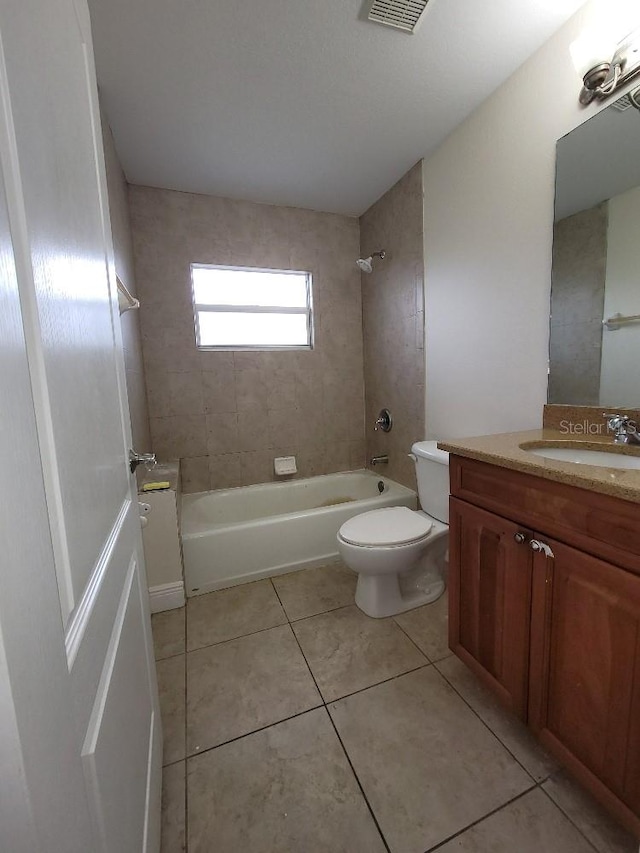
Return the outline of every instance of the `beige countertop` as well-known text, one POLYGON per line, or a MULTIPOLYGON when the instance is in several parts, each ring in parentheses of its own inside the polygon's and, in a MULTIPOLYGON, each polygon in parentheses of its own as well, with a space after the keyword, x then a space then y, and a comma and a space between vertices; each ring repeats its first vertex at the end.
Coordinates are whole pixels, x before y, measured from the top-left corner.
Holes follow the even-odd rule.
POLYGON ((572 462, 565 462, 534 455, 521 448, 521 445, 542 446, 548 442, 553 442, 553 446, 572 448, 608 449, 626 455, 640 456, 640 447, 614 444, 611 436, 591 436, 583 440, 567 437, 566 433, 551 429, 540 429, 530 431, 498 434, 438 441, 438 447, 452 454, 478 460, 574 486, 640 503, 640 470, 617 469, 572 462))

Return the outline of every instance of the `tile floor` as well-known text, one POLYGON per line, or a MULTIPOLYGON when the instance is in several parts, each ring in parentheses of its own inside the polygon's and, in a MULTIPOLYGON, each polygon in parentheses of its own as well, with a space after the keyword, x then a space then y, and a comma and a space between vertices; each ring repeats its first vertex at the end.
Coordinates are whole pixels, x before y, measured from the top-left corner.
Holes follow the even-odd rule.
POLYGON ((355 575, 339 564, 260 581, 190 599, 186 608, 155 615, 153 621, 164 738, 162 853, 424 853, 435 850, 446 853, 638 853, 638 844, 571 782, 517 720, 510 718, 447 647, 447 599, 391 619, 372 620, 354 606, 355 575))

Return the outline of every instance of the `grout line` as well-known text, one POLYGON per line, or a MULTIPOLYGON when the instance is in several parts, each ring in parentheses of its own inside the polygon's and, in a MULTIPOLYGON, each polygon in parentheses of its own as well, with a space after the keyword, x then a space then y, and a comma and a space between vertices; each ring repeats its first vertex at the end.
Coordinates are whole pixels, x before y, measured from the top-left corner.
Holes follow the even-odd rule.
POLYGON ((181 761, 188 760, 244 738, 267 729, 280 723, 294 719, 309 712, 341 701, 364 692, 373 688, 426 668, 432 664, 426 664, 396 675, 343 696, 333 699, 325 700, 303 652, 296 638, 299 647, 319 696, 320 702, 304 710, 256 728, 222 742, 193 753, 186 753, 184 758, 169 763, 163 766, 170 766, 181 761))
MULTIPOLYGON (((535 786, 547 780, 548 776, 539 783, 532 774, 516 756, 513 752, 493 730, 479 713, 456 687, 441 671, 434 663, 435 669, 456 694, 470 709, 482 724, 521 768, 533 782, 535 786)), ((519 719, 517 716, 515 719, 519 719)))
POLYGON ((187 738, 187 673, 188 669, 187 664, 186 643, 187 645, 187 611, 185 605, 184 634, 185 653, 184 656, 184 735, 185 753, 184 766, 185 770, 184 777, 184 805, 185 809, 184 818, 184 835, 185 853, 188 853, 189 842, 188 841, 189 831, 188 818, 189 808, 188 797, 187 774, 186 752, 187 738))
MULTIPOLYGON (((288 624, 318 692, 321 703, 285 718, 245 733, 229 740, 164 765, 162 769, 184 762, 185 768, 185 852, 188 848, 188 806, 187 763, 193 758, 293 719, 321 708, 325 709, 368 809, 388 853, 390 849, 331 714, 328 705, 333 704, 430 666, 434 666, 437 672, 505 750, 524 771, 532 781, 532 785, 519 794, 429 849, 428 853, 438 850, 445 844, 537 788, 543 790, 548 799, 553 803, 585 839, 591 848, 596 849, 592 843, 566 813, 541 786, 550 778, 550 775, 537 782, 526 768, 447 677, 435 666, 447 657, 435 661, 431 660, 401 625, 391 616, 392 621, 411 642, 425 659, 426 663, 334 699, 325 700, 299 640, 293 628, 294 624, 323 614, 333 612, 353 605, 343 605, 296 619, 289 618, 273 580, 270 576, 269 581, 288 622, 272 626, 186 651, 186 638, 187 610, 185 606, 185 651, 156 661, 168 660, 182 655, 186 655, 204 648, 209 648, 246 637, 255 635, 288 624)), ((187 724, 186 715, 187 686, 185 665, 185 745, 187 724)))
POLYGON ((391 853, 390 849, 377 818, 358 775, 349 755, 327 705, 325 709, 349 765, 376 827, 387 852, 391 853))
POLYGON ((332 612, 349 607, 355 606, 353 601, 348 604, 343 604, 328 608, 328 609, 319 611, 316 613, 311 614, 292 619, 289 620, 291 624, 297 623, 309 619, 332 612))
POLYGON ((434 665, 429 662, 425 663, 407 670, 358 689, 350 693, 326 700, 325 705, 333 704, 367 691, 400 678, 404 676, 427 668, 434 665))
POLYGON ((202 650, 203 649, 210 648, 247 637, 257 635, 257 634, 290 624, 288 620, 278 624, 269 626, 255 631, 250 631, 250 632, 231 637, 191 649, 185 649, 185 654, 191 654, 202 650))
POLYGON ((337 729, 329 710, 326 702, 323 697, 318 684, 309 664, 298 638, 292 628, 292 632, 318 691, 323 701, 323 706, 333 728, 362 795, 374 823, 387 852, 390 853, 390 849, 383 834, 375 814, 362 785, 354 766, 337 729))
POLYGON ((178 652, 174 654, 167 655, 163 657, 159 658, 155 658, 155 660, 156 664, 166 660, 174 659, 172 658, 183 656, 186 652, 186 650, 181 651, 183 652, 178 652))
POLYGON ((549 800, 564 816, 594 850, 598 853, 598 849, 596 846, 580 827, 575 822, 567 812, 562 807, 559 803, 555 801, 548 792, 544 789, 543 784, 549 779, 545 779, 544 782, 539 785, 540 789, 549 800))
POLYGON ((163 764, 162 769, 164 770, 165 768, 172 767, 186 760, 186 758, 180 758, 163 764))
POLYGON ((189 812, 188 789, 188 771, 186 757, 184 763, 184 853, 188 853, 189 847, 189 812))
POLYGON ((458 831, 447 837, 432 847, 428 848, 424 853, 433 853, 452 840, 460 836, 467 831, 522 798, 537 788, 538 786, 535 784, 505 802, 496 808, 488 812, 483 816, 467 825, 458 831))
POLYGON ((391 617, 394 623, 400 630, 411 642, 416 648, 426 659, 431 664, 435 663, 418 645, 416 641, 411 636, 403 627, 403 626, 396 621, 395 617, 391 617))
POLYGON ((282 719, 270 723, 217 744, 202 749, 196 752, 186 755, 184 760, 188 762, 190 760, 213 751, 221 747, 226 746, 255 734, 266 730, 282 723, 290 721, 306 714, 312 711, 325 707, 324 701, 282 719))

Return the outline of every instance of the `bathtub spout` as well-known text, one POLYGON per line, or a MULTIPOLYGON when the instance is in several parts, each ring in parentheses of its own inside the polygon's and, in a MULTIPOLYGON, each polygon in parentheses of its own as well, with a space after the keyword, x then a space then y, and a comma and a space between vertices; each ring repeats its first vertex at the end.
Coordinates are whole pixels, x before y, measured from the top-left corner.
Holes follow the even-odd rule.
POLYGON ((370 464, 374 466, 378 464, 388 464, 389 460, 388 455, 380 455, 378 456, 374 456, 370 458, 370 464))

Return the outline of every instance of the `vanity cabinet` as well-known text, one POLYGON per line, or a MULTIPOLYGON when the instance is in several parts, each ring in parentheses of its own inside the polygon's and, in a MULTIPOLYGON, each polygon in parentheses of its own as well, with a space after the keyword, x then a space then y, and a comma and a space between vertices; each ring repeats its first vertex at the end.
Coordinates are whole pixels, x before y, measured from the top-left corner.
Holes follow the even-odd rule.
POLYGON ((497 694, 502 703, 530 726, 547 748, 631 830, 640 836, 640 505, 476 460, 451 455, 450 562, 450 648, 497 694))
POLYGON ((504 705, 522 718, 526 718, 528 684, 532 562, 530 552, 516 541, 522 531, 522 527, 505 518, 452 498, 450 504, 450 631, 452 649, 473 669, 478 671, 500 697, 504 705))

